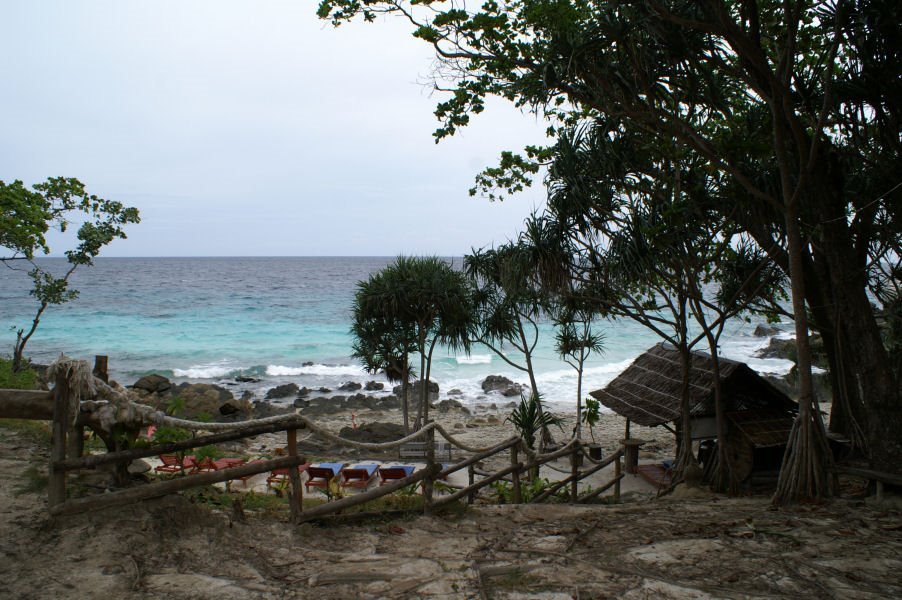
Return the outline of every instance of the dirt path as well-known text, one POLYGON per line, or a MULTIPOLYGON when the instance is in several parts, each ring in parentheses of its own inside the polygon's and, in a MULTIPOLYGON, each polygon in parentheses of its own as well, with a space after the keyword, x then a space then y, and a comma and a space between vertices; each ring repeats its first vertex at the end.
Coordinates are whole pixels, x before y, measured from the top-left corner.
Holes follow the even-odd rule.
POLYGON ((574 507, 558 505, 477 508, 436 517, 417 516, 344 525, 298 527, 250 515, 246 523, 232 522, 230 516, 196 506, 179 496, 57 521, 47 518, 45 494, 23 491, 28 464, 46 465, 46 454, 16 431, 0 429, 0 597, 17 598, 318 598, 710 598, 886 598, 902 596, 902 512, 850 501, 784 511, 772 510, 765 499, 727 499, 704 496, 611 507, 574 507))

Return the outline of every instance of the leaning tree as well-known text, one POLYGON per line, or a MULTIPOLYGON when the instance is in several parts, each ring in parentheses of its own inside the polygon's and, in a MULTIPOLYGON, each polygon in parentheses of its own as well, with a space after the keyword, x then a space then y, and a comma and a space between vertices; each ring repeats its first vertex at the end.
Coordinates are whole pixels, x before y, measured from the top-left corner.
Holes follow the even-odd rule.
POLYGON ((14 270, 26 270, 32 281, 31 295, 38 301, 38 307, 29 327, 18 328, 13 354, 13 369, 17 371, 23 367, 25 347, 36 331, 47 307, 72 301, 78 297, 78 290, 70 287, 70 279, 79 267, 90 266, 103 248, 114 240, 126 238, 123 226, 140 222, 137 208, 123 206, 121 202, 105 199, 88 193, 78 179, 58 177, 36 184, 30 189, 17 180, 9 184, 0 181, 0 249, 6 249, 9 253, 0 255, 3 265, 14 270), (64 233, 69 225, 79 219, 84 219, 76 234, 77 246, 65 252, 68 265, 60 275, 35 262, 36 255, 51 253, 46 236, 52 228, 64 233))

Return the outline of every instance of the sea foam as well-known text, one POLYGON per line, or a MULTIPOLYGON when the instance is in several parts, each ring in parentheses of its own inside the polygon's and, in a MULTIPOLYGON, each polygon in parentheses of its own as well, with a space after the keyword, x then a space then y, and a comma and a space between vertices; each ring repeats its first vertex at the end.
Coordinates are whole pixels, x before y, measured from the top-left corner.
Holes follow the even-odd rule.
POLYGON ((367 373, 361 367, 354 365, 333 365, 313 364, 313 365, 294 367, 279 365, 270 365, 266 367, 266 374, 275 377, 310 375, 317 376, 335 377, 340 376, 362 376, 367 373))

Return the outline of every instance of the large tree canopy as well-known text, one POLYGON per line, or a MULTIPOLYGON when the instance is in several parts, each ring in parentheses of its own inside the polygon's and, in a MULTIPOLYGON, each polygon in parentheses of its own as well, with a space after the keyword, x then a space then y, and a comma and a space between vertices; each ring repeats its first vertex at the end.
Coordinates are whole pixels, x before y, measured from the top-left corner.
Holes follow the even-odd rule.
MULTIPOLYGON (((484 109, 486 96, 496 95, 550 117, 552 136, 589 120, 612 136, 636 134, 644 140, 646 154, 675 146, 716 184, 720 214, 745 232, 791 276, 798 339, 802 404, 813 410, 806 319, 822 332, 829 355, 836 407, 844 407, 847 420, 865 426, 873 466, 894 472, 902 462, 900 380, 882 339, 868 292, 898 289, 902 158, 902 5, 893 0, 755 2, 718 0, 673 0, 604 2, 599 0, 543 0, 487 1, 478 7, 459 1, 323 0, 318 13, 336 24, 359 17, 372 21, 379 14, 394 14, 410 21, 415 36, 434 46, 437 55, 436 86, 450 92, 435 112, 441 123, 436 137, 450 135, 484 109)), ((517 191, 550 155, 548 148, 532 147, 523 155, 505 153, 499 166, 483 173, 477 184, 491 194, 517 191)), ((799 496, 819 492, 812 487, 796 490, 799 496)), ((816 418, 805 412, 802 423, 816 418)))

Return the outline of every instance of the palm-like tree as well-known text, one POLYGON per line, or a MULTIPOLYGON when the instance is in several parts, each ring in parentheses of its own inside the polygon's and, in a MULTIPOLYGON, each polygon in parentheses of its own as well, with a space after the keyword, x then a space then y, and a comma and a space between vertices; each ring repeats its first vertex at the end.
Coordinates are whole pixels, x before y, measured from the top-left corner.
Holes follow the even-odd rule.
POLYGON ((355 303, 355 324, 352 331, 357 340, 354 347, 355 354, 369 368, 374 368, 402 381, 405 411, 407 400, 406 386, 410 375, 409 354, 419 353, 421 380, 419 410, 416 424, 417 428, 428 419, 428 392, 433 354, 436 346, 443 346, 455 351, 469 352, 471 340, 474 336, 475 311, 471 289, 467 278, 445 261, 435 257, 401 257, 392 264, 359 285, 355 303))

